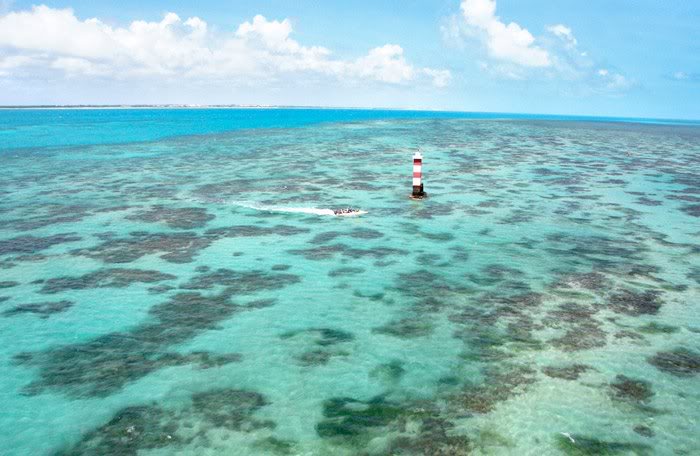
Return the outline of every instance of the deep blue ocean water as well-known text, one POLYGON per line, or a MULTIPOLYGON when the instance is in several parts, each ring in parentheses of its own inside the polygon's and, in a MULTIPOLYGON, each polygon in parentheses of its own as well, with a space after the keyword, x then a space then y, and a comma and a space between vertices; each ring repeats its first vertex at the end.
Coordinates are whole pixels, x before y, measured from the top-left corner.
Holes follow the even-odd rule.
POLYGON ((700 125, 696 122, 465 113, 314 109, 171 109, 63 110, 0 110, 0 405, 0 454, 198 454, 413 455, 436 454, 599 455, 700 454, 700 125), (422 149, 427 200, 409 200, 413 151, 422 149), (357 218, 332 217, 329 210, 351 206, 368 212, 357 218))
POLYGON ((700 121, 572 116, 496 113, 480 113, 437 111, 339 109, 267 108, 228 109, 224 108, 122 109, 0 109, 0 150, 33 147, 48 147, 152 141, 176 136, 201 135, 246 129, 271 128, 292 128, 324 123, 362 121, 386 119, 520 119, 637 122, 660 124, 675 124, 700 125, 700 121))

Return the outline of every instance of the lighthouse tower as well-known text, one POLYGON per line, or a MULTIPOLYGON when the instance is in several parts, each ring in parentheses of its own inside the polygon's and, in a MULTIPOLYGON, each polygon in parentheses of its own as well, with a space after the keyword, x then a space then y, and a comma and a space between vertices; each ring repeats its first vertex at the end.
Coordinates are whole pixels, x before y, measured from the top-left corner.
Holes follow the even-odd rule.
POLYGON ((416 199, 421 199, 427 196, 423 190, 422 175, 422 155, 419 151, 414 154, 413 159, 413 184, 411 198, 416 199))

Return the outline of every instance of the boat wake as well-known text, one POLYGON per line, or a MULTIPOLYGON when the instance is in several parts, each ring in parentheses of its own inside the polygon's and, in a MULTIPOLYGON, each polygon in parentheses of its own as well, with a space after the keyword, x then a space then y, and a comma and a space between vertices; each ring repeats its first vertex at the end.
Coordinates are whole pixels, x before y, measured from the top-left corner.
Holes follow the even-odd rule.
POLYGON ((249 201, 236 201, 226 198, 195 198, 183 196, 179 196, 179 199, 184 200, 207 204, 216 204, 231 205, 261 211, 273 212, 294 213, 306 214, 322 216, 354 216, 367 214, 367 211, 355 210, 351 212, 342 212, 331 209, 318 208, 312 207, 294 207, 267 205, 249 201))
POLYGON ((298 213, 325 216, 334 216, 335 214, 332 209, 322 209, 310 207, 295 207, 273 206, 268 206, 259 204, 243 202, 236 202, 231 204, 233 204, 238 206, 256 210, 274 212, 298 213))

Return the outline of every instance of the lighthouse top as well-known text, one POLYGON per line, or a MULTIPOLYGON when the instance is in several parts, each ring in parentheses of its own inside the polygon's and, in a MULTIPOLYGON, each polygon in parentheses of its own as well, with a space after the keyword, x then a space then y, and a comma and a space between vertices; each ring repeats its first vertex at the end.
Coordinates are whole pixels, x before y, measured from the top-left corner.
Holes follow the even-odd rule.
POLYGON ((421 153, 416 151, 413 157, 414 160, 422 160, 423 157, 421 153))

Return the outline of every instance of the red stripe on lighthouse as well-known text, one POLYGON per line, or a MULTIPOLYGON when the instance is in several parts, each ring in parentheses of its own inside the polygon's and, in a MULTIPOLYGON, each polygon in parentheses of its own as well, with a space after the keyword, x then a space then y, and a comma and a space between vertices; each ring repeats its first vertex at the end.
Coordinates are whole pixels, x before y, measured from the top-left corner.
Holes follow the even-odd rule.
POLYGON ((422 156, 419 150, 414 154, 413 161, 413 172, 412 187, 413 185, 412 197, 418 199, 422 199, 425 195, 423 190, 422 179, 422 156))

